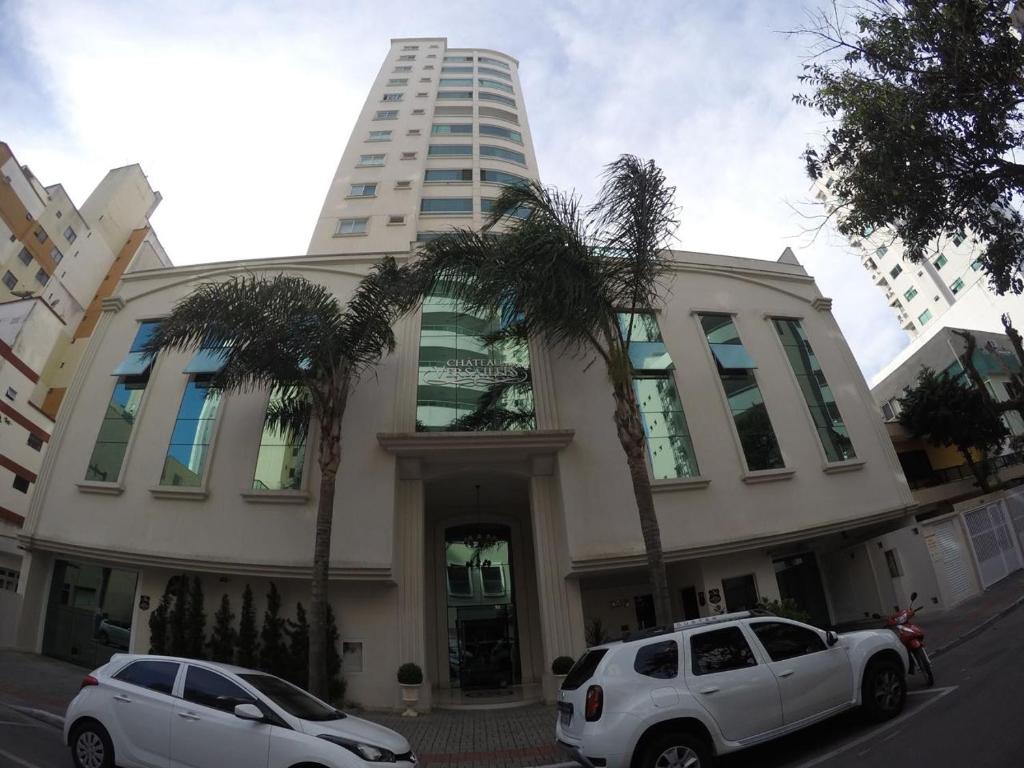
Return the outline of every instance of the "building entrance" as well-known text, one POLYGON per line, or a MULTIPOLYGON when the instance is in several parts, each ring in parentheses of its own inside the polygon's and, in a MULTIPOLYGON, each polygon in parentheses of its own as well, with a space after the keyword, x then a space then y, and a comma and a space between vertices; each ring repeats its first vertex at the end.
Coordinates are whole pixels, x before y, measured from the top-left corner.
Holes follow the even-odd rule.
POLYGON ((448 632, 449 679, 450 686, 465 689, 500 689, 519 684, 522 679, 516 617, 510 528, 504 525, 488 523, 455 525, 445 530, 445 556, 448 632))

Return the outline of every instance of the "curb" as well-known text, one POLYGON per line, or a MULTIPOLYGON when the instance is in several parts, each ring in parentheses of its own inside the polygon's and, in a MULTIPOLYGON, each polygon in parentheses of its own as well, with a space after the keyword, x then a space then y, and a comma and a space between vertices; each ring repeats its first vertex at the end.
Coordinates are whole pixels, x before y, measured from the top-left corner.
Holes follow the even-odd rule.
POLYGON ((54 714, 45 710, 10 704, 6 704, 9 708, 24 715, 38 720, 56 728, 63 730, 65 720, 63 716, 54 714))
POLYGON ((932 651, 930 655, 934 658, 940 656, 953 649, 982 632, 990 626, 1017 608, 1024 604, 1024 594, 1012 603, 959 636, 932 651))

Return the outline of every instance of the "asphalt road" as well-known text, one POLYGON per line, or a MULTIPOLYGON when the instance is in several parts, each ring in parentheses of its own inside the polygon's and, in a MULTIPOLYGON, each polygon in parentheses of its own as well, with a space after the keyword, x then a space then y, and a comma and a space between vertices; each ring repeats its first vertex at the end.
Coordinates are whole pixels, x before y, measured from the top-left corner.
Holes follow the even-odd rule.
MULTIPOLYGON (((1009 614, 976 637, 935 660, 936 688, 925 688, 920 676, 911 676, 907 708, 899 718, 881 725, 867 725, 854 713, 848 713, 794 735, 723 759, 719 768, 918 768, 1014 768, 1024 765, 1024 730, 1021 726, 1024 709, 1024 607, 1009 614)), ((72 764, 59 730, 0 704, 0 768, 69 768, 72 764)))

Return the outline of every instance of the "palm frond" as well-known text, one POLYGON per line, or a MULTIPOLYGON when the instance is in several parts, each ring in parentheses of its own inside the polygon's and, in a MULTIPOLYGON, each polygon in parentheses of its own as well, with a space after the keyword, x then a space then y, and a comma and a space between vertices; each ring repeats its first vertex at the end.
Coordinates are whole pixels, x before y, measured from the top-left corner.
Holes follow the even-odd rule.
POLYGON ((651 306, 659 299, 664 288, 666 250, 671 242, 678 224, 678 210, 674 202, 675 187, 667 184, 663 171, 651 160, 644 161, 633 155, 625 154, 606 166, 603 176, 604 181, 597 200, 588 212, 600 231, 598 248, 610 257, 608 278, 610 297, 618 306, 631 309, 651 306))
POLYGON ((312 401, 308 389, 297 387, 279 388, 272 391, 267 407, 264 424, 265 428, 282 436, 290 443, 294 444, 305 442, 308 436, 312 415, 312 401))

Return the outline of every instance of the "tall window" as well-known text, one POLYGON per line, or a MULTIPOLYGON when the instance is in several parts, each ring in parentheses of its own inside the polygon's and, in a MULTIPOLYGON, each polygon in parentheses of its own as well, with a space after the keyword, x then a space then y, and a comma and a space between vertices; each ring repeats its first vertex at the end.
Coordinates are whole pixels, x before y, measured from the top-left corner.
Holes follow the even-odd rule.
POLYGON ((202 482, 222 394, 210 386, 212 374, 197 374, 190 377, 183 395, 172 433, 159 484, 163 486, 178 486, 199 487, 202 482))
POLYGON ((456 135, 460 134, 467 135, 472 135, 473 131, 473 126, 470 122, 465 124, 432 124, 431 135, 456 135))
POLYGON ((142 322, 139 327, 128 354, 114 370, 113 374, 117 379, 86 470, 85 481, 117 482, 124 458, 145 389, 147 385, 153 360, 143 355, 141 349, 158 327, 158 322, 142 322))
MULTIPOLYGON (((253 482, 253 489, 282 490, 299 490, 302 485, 302 476, 305 458, 305 439, 292 437, 267 425, 265 419, 253 482)), ((267 409, 281 402, 281 394, 275 390, 271 395, 267 409)))
POLYGON ((775 434, 754 373, 755 363, 743 345, 731 316, 718 314, 701 314, 700 320, 717 367, 720 378, 743 450, 748 469, 752 471, 780 468, 784 465, 775 434))
POLYGON ((481 168, 480 171, 480 179, 482 183, 491 183, 509 186, 528 185, 530 180, 520 176, 502 171, 481 168))
POLYGON ((515 100, 506 96, 495 93, 492 93, 488 91, 479 91, 479 99, 482 101, 493 101, 512 107, 516 106, 515 100))
POLYGON ((699 471, 685 416, 674 378, 674 365, 663 341, 655 316, 650 313, 620 313, 619 322, 623 338, 629 340, 629 351, 633 374, 633 384, 639 405, 654 479, 662 479, 697 476, 699 471))
POLYGON ((441 77, 439 80, 439 85, 450 87, 471 87, 473 84, 473 79, 470 77, 441 77))
POLYGON ((427 169, 423 180, 427 183, 452 182, 472 182, 472 169, 427 169))
POLYGON ((421 198, 421 213, 433 213, 437 214, 450 213, 456 213, 460 214, 473 212, 472 198, 421 198))
POLYGON ((773 321, 812 417, 818 435, 829 461, 833 462, 851 459, 856 457, 848 432, 834 399, 833 395, 800 322, 793 319, 775 318, 773 321))

